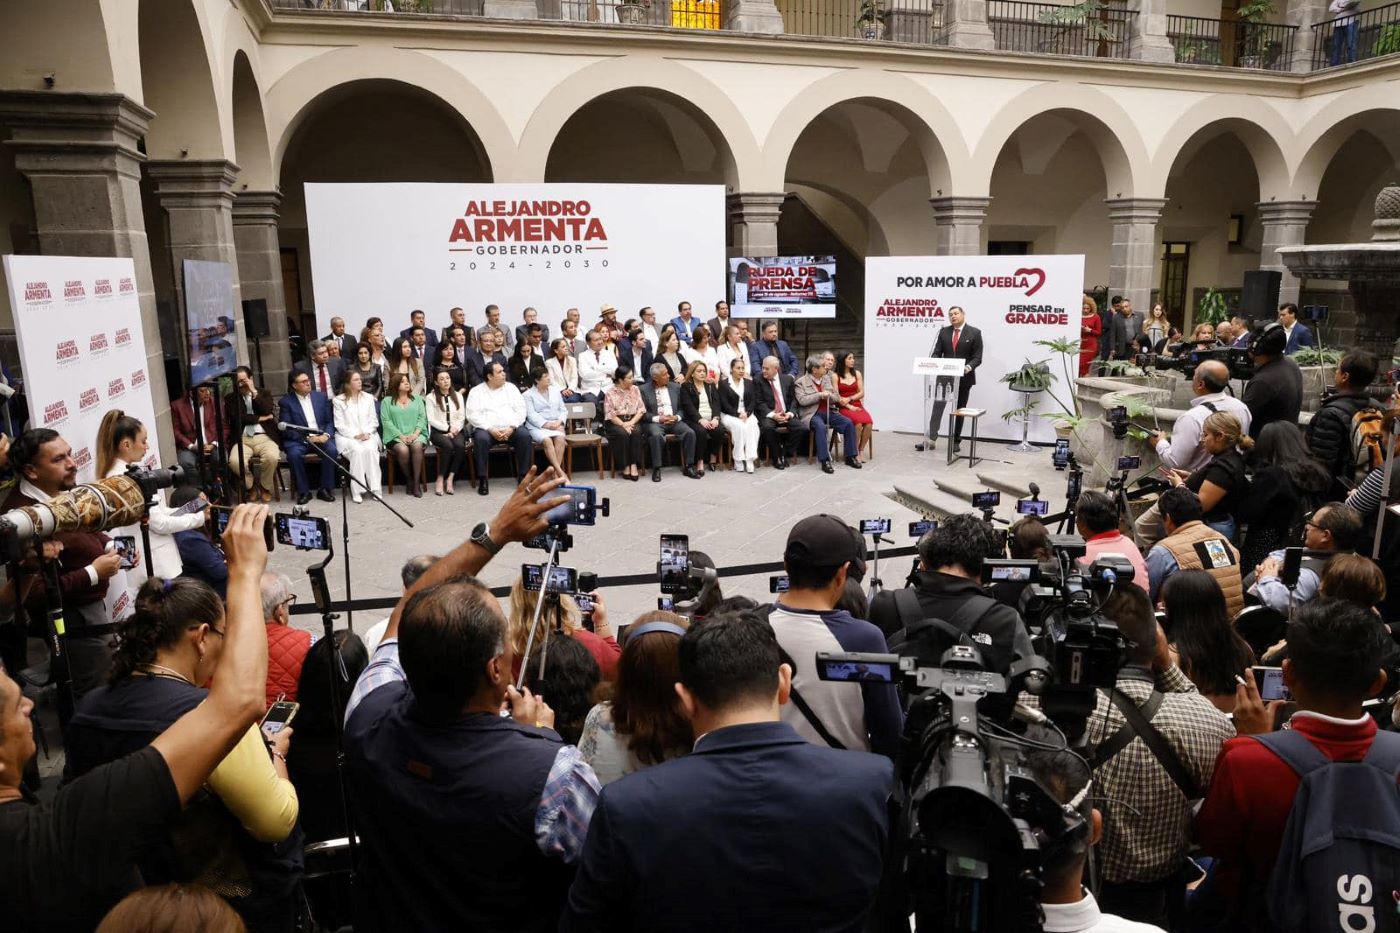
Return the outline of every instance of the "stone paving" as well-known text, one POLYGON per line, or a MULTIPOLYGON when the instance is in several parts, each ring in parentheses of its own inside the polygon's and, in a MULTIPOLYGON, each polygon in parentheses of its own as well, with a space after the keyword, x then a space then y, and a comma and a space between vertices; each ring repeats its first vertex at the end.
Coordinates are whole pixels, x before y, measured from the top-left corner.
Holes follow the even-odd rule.
MULTIPOLYGON (((837 461, 834 475, 825 475, 815 463, 798 462, 785 471, 760 466, 752 476, 723 469, 697 481, 683 477, 676 467, 664 469, 662 482, 602 479, 581 456, 575 463, 575 482, 597 485, 599 496, 611 499, 611 515, 592 527, 573 527, 574 548, 562 558, 563 565, 609 577, 654 572, 660 533, 688 534, 691 549, 707 552, 719 567, 779 561, 789 529, 801 517, 825 510, 855 525, 861 518, 890 517, 895 525, 888 547, 908 546, 907 522, 927 515, 970 510, 968 494, 997 486, 1005 490, 999 516, 1014 517, 1014 497, 1032 480, 1039 482, 1053 512, 1063 508, 1064 476, 1053 471, 1048 447, 1033 453, 1010 453, 1003 442, 981 442, 978 453, 986 459, 970 470, 965 461, 947 467, 942 442, 935 454, 914 452, 915 435, 876 432, 875 458, 856 471, 837 461)), ((409 498, 401 488, 386 499, 416 524, 408 529, 385 509, 370 500, 349 506, 352 592, 356 599, 398 595, 399 567, 416 553, 445 553, 468 535, 477 522, 492 518, 512 487, 508 479, 495 479, 488 498, 461 482, 454 497, 436 497, 429 488, 422 499, 409 498)), ((654 584, 603 590, 615 627, 656 606, 659 590, 654 584)), ((305 568, 324 555, 278 546, 270 566, 290 576, 301 608, 311 601, 305 568)), ((543 561, 543 553, 512 544, 485 569, 482 580, 493 587, 510 584, 523 562, 543 561)), ((340 505, 311 500, 310 512, 330 519, 338 553, 328 570, 333 599, 345 596, 345 575, 341 547, 340 505)), ((767 574, 724 580, 724 593, 769 599, 767 574)), ((354 612, 353 627, 361 634, 388 610, 354 612)), ((908 560, 900 559, 897 569, 881 567, 881 576, 893 587, 902 582, 908 560)), ((293 623, 319 632, 319 616, 296 615, 293 623)))

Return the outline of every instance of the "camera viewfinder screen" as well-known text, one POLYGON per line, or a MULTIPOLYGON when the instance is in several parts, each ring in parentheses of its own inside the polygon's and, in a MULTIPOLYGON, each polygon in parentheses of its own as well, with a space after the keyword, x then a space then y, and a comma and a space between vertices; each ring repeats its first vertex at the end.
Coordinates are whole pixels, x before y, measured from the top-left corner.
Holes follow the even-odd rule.
POLYGON ((874 682, 892 683, 895 679, 895 673, 889 663, 823 661, 823 679, 835 681, 874 682))
POLYGON ((594 487, 564 485, 555 490, 553 495, 568 495, 570 501, 555 507, 546 514, 546 521, 552 524, 572 524, 593 525, 596 520, 596 500, 594 487))
POLYGON ((277 518, 277 536, 279 543, 301 549, 319 550, 328 548, 319 520, 312 518, 302 518, 289 515, 279 514, 277 518))
POLYGON ((1044 516, 1048 514, 1049 503, 1045 500, 1038 500, 1024 499, 1017 502, 1017 513, 1024 515, 1029 515, 1044 516))
POLYGON ((1030 582, 1035 567, 1020 565, 994 565, 989 568, 990 572, 990 579, 994 582, 1004 581, 1009 582, 1030 582))
POLYGON ((987 492, 975 493, 972 496, 972 507, 981 509, 994 508, 1000 504, 1001 493, 998 491, 991 491, 987 492))

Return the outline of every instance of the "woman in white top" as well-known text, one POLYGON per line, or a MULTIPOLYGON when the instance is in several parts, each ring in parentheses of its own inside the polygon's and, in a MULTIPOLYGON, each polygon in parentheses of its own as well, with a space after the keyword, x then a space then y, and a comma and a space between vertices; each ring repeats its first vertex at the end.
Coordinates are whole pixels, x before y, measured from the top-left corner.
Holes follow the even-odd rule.
POLYGON ((720 382, 719 393, 722 423, 730 435, 732 440, 735 469, 752 474, 757 457, 760 434, 759 421, 753 412, 755 393, 753 381, 746 377, 747 364, 742 357, 731 359, 729 375, 720 382))
POLYGON ((565 403, 583 401, 579 380, 577 362, 571 354, 568 341, 564 338, 556 338, 550 345, 550 352, 545 361, 545 366, 551 378, 551 385, 559 392, 565 403))
POLYGON ((729 374, 732 361, 737 358, 743 360, 747 366, 751 360, 750 345, 742 339, 741 329, 735 324, 729 324, 724 331, 725 342, 718 348, 717 355, 720 372, 729 374))
POLYGON ((712 342, 708 327, 702 326, 693 334, 691 345, 681 347, 681 356, 688 363, 699 361, 705 362, 708 372, 707 380, 712 383, 716 383, 720 380, 721 369, 717 351, 712 342))
MULTIPOLYGON (((97 437, 97 472, 103 478, 124 474, 130 465, 143 463, 148 453, 148 435, 144 425, 137 419, 117 409, 108 411, 101 422, 97 437)), ((156 493, 156 504, 150 509, 149 524, 152 567, 157 578, 170 579, 179 576, 183 569, 178 547, 173 535, 179 532, 201 528, 206 524, 203 509, 181 515, 166 505, 164 490, 156 493)), ((110 529, 109 537, 131 536, 137 544, 136 564, 131 568, 116 575, 119 582, 123 579, 133 593, 147 578, 144 558, 139 552, 141 537, 139 524, 110 529)))
POLYGON ((455 480, 466 463, 465 399, 463 393, 454 389, 451 369, 442 366, 435 375, 434 390, 426 399, 426 411, 431 441, 439 453, 435 495, 455 495, 455 480))
POLYGON ((553 386, 549 369, 536 366, 532 371, 534 384, 524 395, 527 427, 533 441, 540 444, 547 460, 555 470, 569 482, 563 467, 563 461, 566 445, 564 433, 567 410, 560 390, 553 386))
POLYGON ((1150 313, 1144 320, 1142 326, 1142 333, 1146 336, 1149 349, 1167 337, 1171 325, 1165 313, 1163 305, 1156 302, 1152 307, 1150 313))
MULTIPOLYGON (((381 494, 380 444, 378 404, 371 394, 363 390, 363 378, 359 369, 349 369, 343 381, 342 393, 333 399, 333 411, 338 451, 346 458, 351 475, 358 479, 377 495, 381 494)), ((351 483, 352 500, 358 504, 363 501, 362 488, 357 484, 351 483)))
POLYGON ((688 623, 673 613, 657 611, 643 614, 629 627, 618 663, 615 686, 605 682, 602 692, 612 698, 594 707, 587 716, 578 745, 582 757, 588 762, 603 785, 623 776, 686 754, 693 743, 692 729, 682 713, 673 687, 679 676, 678 647, 688 623))

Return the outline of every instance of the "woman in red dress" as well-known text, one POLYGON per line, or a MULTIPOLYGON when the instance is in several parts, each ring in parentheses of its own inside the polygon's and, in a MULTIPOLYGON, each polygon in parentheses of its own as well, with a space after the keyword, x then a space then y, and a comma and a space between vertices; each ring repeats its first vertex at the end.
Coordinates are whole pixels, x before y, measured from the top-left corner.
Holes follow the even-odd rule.
POLYGON ((1083 295, 1081 329, 1079 375, 1082 377, 1087 375, 1092 362, 1098 354, 1102 325, 1095 300, 1087 294, 1083 295))
POLYGON ((863 406, 862 400, 865 394, 862 374, 855 367, 855 355, 849 351, 844 351, 837 356, 835 377, 839 394, 848 404, 842 411, 856 426, 858 441, 857 458, 866 459, 859 456, 870 444, 873 431, 873 420, 870 414, 863 406))

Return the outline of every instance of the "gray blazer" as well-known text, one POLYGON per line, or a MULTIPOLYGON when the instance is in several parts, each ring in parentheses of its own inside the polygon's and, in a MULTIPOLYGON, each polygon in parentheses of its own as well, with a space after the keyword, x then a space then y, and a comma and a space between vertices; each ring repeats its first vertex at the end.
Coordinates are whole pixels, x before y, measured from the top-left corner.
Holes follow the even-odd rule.
MULTIPOLYGON (((794 398, 798 417, 803 426, 809 428, 811 420, 817 411, 821 402, 826 397, 825 380, 819 383, 811 373, 807 372, 797 378, 794 383, 794 398)), ((829 409, 836 407, 828 399, 829 409)))
MULTIPOLYGON (((657 404, 656 386, 649 380, 639 386, 646 410, 642 423, 654 423, 659 415, 657 404)), ((679 386, 674 382, 669 382, 666 387, 671 408, 671 413, 679 418, 680 414, 680 393, 679 386)))

